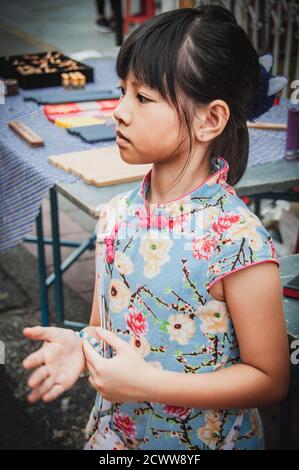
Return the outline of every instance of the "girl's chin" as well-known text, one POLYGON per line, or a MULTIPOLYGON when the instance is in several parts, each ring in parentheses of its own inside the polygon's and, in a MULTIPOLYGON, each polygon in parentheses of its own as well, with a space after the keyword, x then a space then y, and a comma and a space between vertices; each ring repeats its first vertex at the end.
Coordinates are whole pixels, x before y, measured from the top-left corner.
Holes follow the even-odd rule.
POLYGON ((137 155, 133 156, 130 156, 130 153, 123 149, 119 149, 120 154, 121 158, 125 163, 138 165, 139 164, 145 164, 149 162, 144 162, 141 157, 137 155))

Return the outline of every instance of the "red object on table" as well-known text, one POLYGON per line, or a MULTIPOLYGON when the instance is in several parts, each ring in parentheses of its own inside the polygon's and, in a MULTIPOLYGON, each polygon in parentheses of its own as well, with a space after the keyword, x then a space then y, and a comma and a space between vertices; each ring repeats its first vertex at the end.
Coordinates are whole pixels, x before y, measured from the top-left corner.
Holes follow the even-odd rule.
POLYGON ((140 0, 140 6, 141 10, 137 14, 133 15, 131 13, 131 0, 126 0, 125 10, 125 14, 123 19, 123 23, 124 33, 127 34, 129 29, 129 24, 140 24, 144 22, 155 15, 155 0, 140 0))
POLYGON ((273 105, 276 106, 274 105, 279 105, 280 103, 280 98, 279 97, 275 97, 273 105))
POLYGON ((299 275, 297 275, 297 276, 293 278, 284 286, 283 287, 283 295, 286 296, 294 298, 299 299, 299 275))
POLYGON ((250 198, 246 196, 242 196, 241 198, 246 205, 248 206, 250 205, 252 201, 251 198, 250 198))

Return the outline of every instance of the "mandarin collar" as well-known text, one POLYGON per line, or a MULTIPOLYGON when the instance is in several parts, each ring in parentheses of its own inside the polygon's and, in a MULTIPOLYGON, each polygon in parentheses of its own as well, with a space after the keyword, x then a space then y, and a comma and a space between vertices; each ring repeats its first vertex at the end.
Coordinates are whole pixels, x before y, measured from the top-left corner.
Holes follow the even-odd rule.
MULTIPOLYGON (((179 197, 164 203, 154 204, 150 205, 151 214, 158 210, 159 214, 165 210, 169 213, 173 211, 175 212, 180 211, 180 215, 191 212, 193 204, 198 204, 201 200, 206 203, 207 199, 215 197, 217 193, 223 189, 235 195, 235 192, 231 186, 227 183, 227 177, 229 169, 229 163, 222 157, 217 157, 212 159, 211 163, 212 165, 213 173, 206 178, 202 183, 187 193, 179 197), (187 209, 183 209, 185 205, 187 209)), ((152 169, 150 169, 148 173, 144 176, 140 189, 139 196, 139 201, 146 211, 149 209, 146 197, 150 187, 152 169)))

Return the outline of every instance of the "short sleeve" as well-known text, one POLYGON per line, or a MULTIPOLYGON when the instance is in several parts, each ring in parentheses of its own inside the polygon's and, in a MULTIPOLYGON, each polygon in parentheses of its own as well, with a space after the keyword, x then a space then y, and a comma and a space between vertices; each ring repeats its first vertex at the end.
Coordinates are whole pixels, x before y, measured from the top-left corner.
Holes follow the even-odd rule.
POLYGON ((239 210, 230 212, 225 214, 214 223, 211 228, 210 235, 214 240, 214 249, 211 256, 208 261, 208 267, 206 289, 210 289, 216 282, 232 273, 250 266, 266 262, 271 262, 276 263, 279 267, 279 261, 273 241, 269 233, 263 225, 259 218, 248 209, 243 207, 239 210))

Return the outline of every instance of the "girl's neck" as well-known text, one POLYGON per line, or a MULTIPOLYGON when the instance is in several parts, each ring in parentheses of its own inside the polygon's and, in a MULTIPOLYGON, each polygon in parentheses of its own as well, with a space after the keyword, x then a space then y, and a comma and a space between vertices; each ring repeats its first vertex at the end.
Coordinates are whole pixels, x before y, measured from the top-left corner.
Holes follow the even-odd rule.
POLYGON ((210 167, 210 159, 208 158, 203 159, 199 164, 193 156, 186 170, 181 178, 174 184, 174 182, 182 170, 182 166, 178 168, 176 165, 162 164, 164 163, 153 164, 151 175, 150 187, 147 196, 147 200, 148 204, 162 204, 179 198, 192 191, 197 186, 201 184, 211 174, 210 167))

